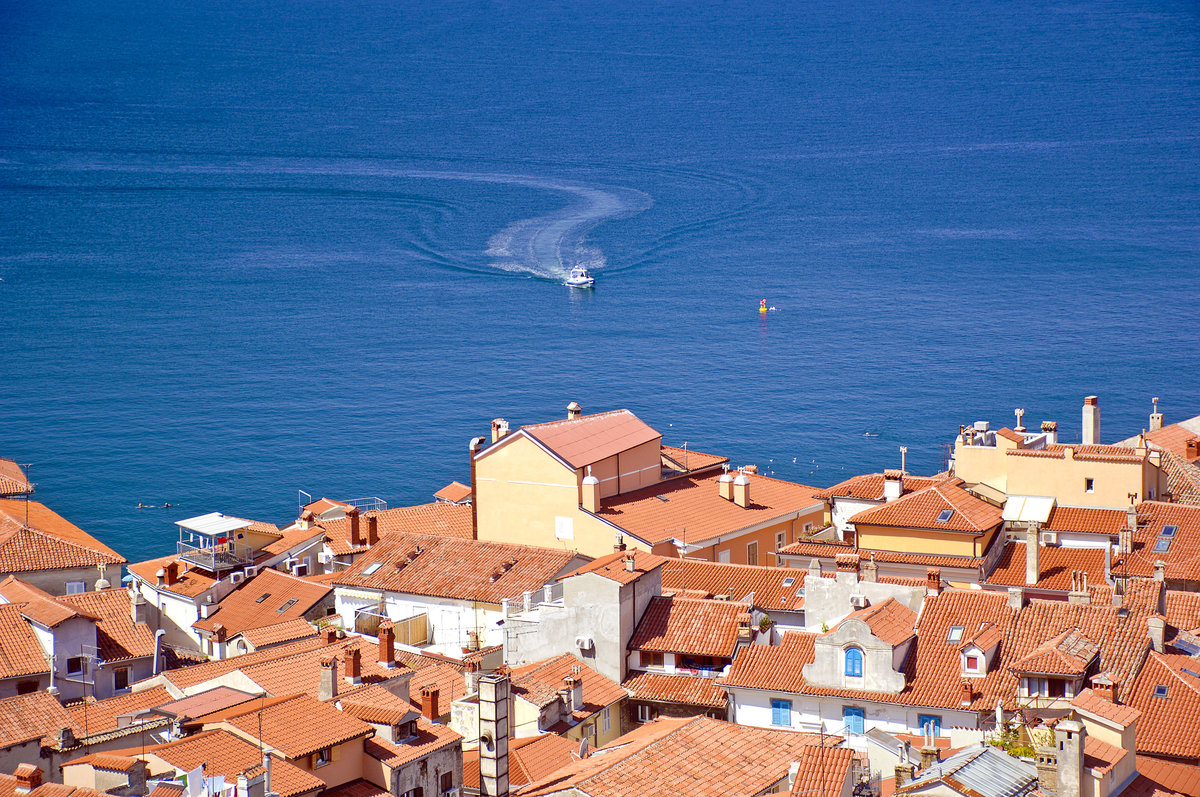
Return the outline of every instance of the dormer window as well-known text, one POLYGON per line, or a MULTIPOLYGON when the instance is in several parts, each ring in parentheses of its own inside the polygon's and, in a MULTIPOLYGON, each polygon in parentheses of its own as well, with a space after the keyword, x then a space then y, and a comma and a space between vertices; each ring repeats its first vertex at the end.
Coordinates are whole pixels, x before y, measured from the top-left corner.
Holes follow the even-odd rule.
POLYGON ((966 669, 969 671, 975 672, 979 670, 980 660, 978 656, 970 655, 966 657, 966 669))
POLYGON ((845 667, 844 672, 847 677, 857 677, 861 678, 863 675, 863 655, 861 649, 854 647, 845 649, 845 667))
POLYGON ((332 760, 332 747, 325 747, 313 753, 313 764, 314 768, 325 766, 332 760))
POLYGON ((957 625, 950 627, 947 637, 947 643, 952 644, 957 644, 961 642, 964 634, 964 626, 957 625))

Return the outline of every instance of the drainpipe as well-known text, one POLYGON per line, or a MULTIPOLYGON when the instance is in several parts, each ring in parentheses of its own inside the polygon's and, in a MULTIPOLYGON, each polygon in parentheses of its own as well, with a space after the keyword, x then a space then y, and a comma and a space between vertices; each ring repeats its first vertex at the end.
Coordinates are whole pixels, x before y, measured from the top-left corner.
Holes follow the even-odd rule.
POLYGON ((166 634, 165 629, 160 629, 155 632, 154 658, 152 675, 157 675, 159 671, 160 649, 160 644, 161 638, 166 634))

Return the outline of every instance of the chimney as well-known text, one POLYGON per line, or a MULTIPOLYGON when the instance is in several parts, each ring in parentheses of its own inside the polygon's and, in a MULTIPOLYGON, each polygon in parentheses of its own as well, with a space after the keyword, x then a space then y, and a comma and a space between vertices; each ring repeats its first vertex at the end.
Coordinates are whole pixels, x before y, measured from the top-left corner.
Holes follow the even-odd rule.
POLYGON ((1036 523, 1031 523, 1026 533, 1025 549, 1026 557, 1026 572, 1025 581, 1028 586, 1036 585, 1040 579, 1040 573, 1038 529, 1036 523))
POLYGON ((1200 439, 1194 438, 1185 442, 1185 460, 1186 458, 1190 463, 1200 457, 1200 439))
POLYGON ((1101 673, 1092 677, 1091 682, 1091 688, 1094 694, 1107 701, 1114 704, 1118 703, 1118 691, 1116 682, 1107 673, 1101 673))
POLYGON ((890 502, 899 498, 903 492, 903 471, 895 469, 889 469, 884 471, 883 495, 886 502, 890 502))
POLYGON ((1041 431, 1045 436, 1047 445, 1055 445, 1058 441, 1058 434, 1057 436, 1058 424, 1054 421, 1043 421, 1041 424, 1041 431))
POLYGON ((480 794, 484 797, 509 797, 508 765, 510 684, 507 676, 500 674, 490 674, 481 677, 479 682, 480 794))
POLYGON ((1071 576, 1071 590, 1068 595, 1068 602, 1072 604, 1087 605, 1091 603, 1091 598, 1087 582, 1087 575, 1086 571, 1072 571, 1071 576))
POLYGON ((464 681, 465 695, 470 695, 475 694, 478 690, 480 663, 473 661, 466 661, 464 664, 464 681))
POLYGON ((733 476, 729 473, 725 471, 718 479, 718 487, 720 497, 729 501, 733 501, 733 476))
POLYGON ((378 519, 376 515, 372 514, 366 517, 367 527, 367 533, 366 544, 371 547, 379 541, 378 529, 378 519))
POLYGON ((582 415, 582 409, 581 405, 574 401, 572 401, 567 406, 567 420, 578 420, 582 415))
POLYGON ((509 430, 509 424, 504 418, 496 418, 491 423, 491 431, 492 443, 496 443, 508 434, 509 430))
POLYGON ((927 597, 934 597, 940 595, 941 579, 940 568, 928 568, 926 572, 926 591, 927 597))
POLYGON ((301 530, 309 530, 313 525, 315 517, 314 513, 310 510, 304 510, 299 517, 297 523, 297 528, 301 530))
POLYGON ((358 647, 352 647, 345 650, 343 656, 343 661, 345 669, 345 678, 349 683, 357 685, 361 683, 361 653, 358 647))
POLYGON ((740 472, 734 477, 733 484, 733 502, 737 505, 744 508, 749 506, 750 500, 750 481, 745 472, 740 472))
POLYGON ((1152 648, 1156 653, 1164 653, 1165 631, 1165 620, 1162 616, 1152 615, 1147 618, 1148 634, 1152 648))
POLYGON ((227 636, 227 628, 222 623, 218 623, 213 626, 212 635, 213 639, 218 643, 225 643, 227 636))
POLYGON ((469 444, 470 470, 470 478, 472 493, 471 509, 472 527, 472 539, 478 539, 478 516, 477 512, 478 498, 478 490, 476 476, 476 456, 482 449, 486 441, 484 437, 474 437, 469 444))
POLYGON ((970 706, 974 699, 972 687, 969 681, 963 680, 960 685, 960 704, 965 707, 970 706))
POLYGON ((920 766, 923 771, 927 770, 939 761, 940 751, 936 746, 928 745, 921 748, 920 753, 920 766))
POLYGON ((914 776, 914 768, 912 764, 901 759, 897 764, 894 771, 895 785, 897 789, 912 781, 914 776))
POLYGON ((1082 723, 1075 720, 1064 720, 1059 722, 1055 729, 1055 739, 1057 758, 1057 782, 1056 797, 1082 797, 1084 761, 1084 743, 1086 736, 1086 731, 1082 723))
POLYGON ((321 667, 318 694, 318 700, 327 701, 335 699, 338 693, 337 670, 337 659, 335 655, 320 661, 321 667))
POLYGON ((361 535, 359 512, 358 507, 351 507, 346 510, 346 515, 350 524, 350 541, 352 545, 357 547, 365 545, 365 539, 361 535))
POLYGON ((321 631, 321 636, 324 644, 327 645, 331 644, 336 641, 337 635, 336 628, 331 625, 326 625, 321 631))
POLYGON ((878 582, 878 567, 875 561, 874 552, 872 552, 870 559, 861 563, 860 570, 860 580, 864 582, 878 582))
POLYGON ((436 723, 441 715, 439 703, 440 689, 435 685, 431 684, 421 688, 421 707, 422 713, 426 720, 436 723))
POLYGON ((581 490, 581 504, 583 509, 588 512, 594 514, 599 511, 600 498, 600 484, 599 479, 592 474, 591 466, 588 466, 587 473, 582 479, 581 490))
POLYGON ((132 621, 136 624, 146 624, 148 621, 148 604, 141 592, 135 589, 131 595, 131 606, 130 611, 132 621))
POLYGON ((634 572, 636 567, 636 560, 634 554, 626 554, 624 557, 624 569, 628 572, 634 572))
POLYGON ((1019 611, 1024 605, 1024 589, 1021 587, 1008 587, 1008 604, 1009 608, 1019 611))
POLYGON ((842 583, 847 583, 852 585, 858 583, 858 570, 860 561, 858 553, 843 553, 835 555, 836 571, 836 581, 842 583))
POLYGON ((563 679, 565 689, 564 690, 567 696, 567 710, 570 712, 580 711, 583 707, 582 686, 582 679, 577 676, 568 676, 563 679))
POLYGON ((1098 405, 1098 397, 1093 395, 1085 398, 1082 413, 1082 422, 1083 426, 1081 443, 1085 445, 1094 444, 1100 444, 1100 409, 1098 405))
POLYGON ((1049 795, 1055 795, 1057 790, 1057 757, 1056 750, 1051 747, 1036 749, 1036 768, 1039 790, 1043 793, 1049 795))
POLYGON ((166 585, 166 571, 164 568, 160 568, 156 573, 157 582, 157 586, 161 588, 166 585))
POLYGON ((1131 505, 1126 511, 1126 524, 1119 532, 1118 550, 1120 554, 1125 555, 1132 552, 1133 538, 1137 528, 1137 520, 1136 509, 1131 505))
POLYGON ((179 579, 179 572, 180 566, 178 560, 173 560, 166 565, 165 572, 166 586, 170 587, 176 584, 179 579))
POLYGON ((623 552, 628 548, 621 533, 617 533, 615 538, 614 551, 618 553, 623 552))
POLYGON ((1152 402, 1154 406, 1154 409, 1149 418, 1149 431, 1155 431, 1161 429, 1163 426, 1163 416, 1158 410, 1159 397, 1153 397, 1152 402))
POLYGON ((36 766, 30 763, 22 763, 17 766, 14 772, 17 781, 15 789, 15 794, 28 794, 42 785, 42 770, 36 766))
POLYGON ((1165 582, 1165 569, 1166 563, 1162 560, 1155 560, 1153 567, 1153 580, 1160 582, 1165 582))
POLYGON ((384 668, 391 669, 396 666, 394 647, 395 636, 394 625, 390 620, 384 620, 378 626, 378 642, 379 662, 384 668))
POLYGON ((272 756, 268 753, 264 753, 262 763, 264 779, 263 784, 265 794, 272 794, 272 756))

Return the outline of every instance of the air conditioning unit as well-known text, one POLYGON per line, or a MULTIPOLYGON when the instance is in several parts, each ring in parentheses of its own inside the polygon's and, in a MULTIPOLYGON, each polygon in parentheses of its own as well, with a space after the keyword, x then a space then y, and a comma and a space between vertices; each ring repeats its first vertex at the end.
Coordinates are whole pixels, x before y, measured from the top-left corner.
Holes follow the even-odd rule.
POLYGON ((590 650, 594 648, 594 641, 591 637, 585 636, 577 636, 575 639, 576 646, 581 650, 590 650))
POLYGON ((451 789, 442 792, 442 797, 460 797, 460 789, 456 787, 451 789))
POLYGON ((330 564, 333 560, 333 553, 325 551, 322 551, 317 554, 317 561, 322 564, 330 564))
POLYGON ((299 559, 295 558, 287 558, 284 563, 284 568, 287 570, 294 570, 299 563, 299 559))
POLYGON ((851 606, 856 609, 865 609, 868 605, 868 601, 865 595, 857 594, 852 594, 850 597, 851 606))
POLYGON ((1044 530, 1040 532, 1040 541, 1042 545, 1054 546, 1058 545, 1057 531, 1046 531, 1044 530))
POLYGON ((230 575, 229 579, 232 584, 237 584, 242 583, 245 579, 245 575, 240 572, 235 572, 230 575))
POLYGON ((244 570, 246 578, 253 578, 258 574, 259 570, 259 566, 247 566, 244 570))

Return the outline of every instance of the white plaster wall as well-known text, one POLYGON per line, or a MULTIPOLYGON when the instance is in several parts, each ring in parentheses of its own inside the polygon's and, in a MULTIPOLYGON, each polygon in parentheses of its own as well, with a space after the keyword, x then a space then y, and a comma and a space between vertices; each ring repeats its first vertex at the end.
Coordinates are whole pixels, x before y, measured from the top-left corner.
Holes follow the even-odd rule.
POLYGON ((805 606, 804 617, 807 631, 820 632, 823 624, 831 628, 857 609, 849 603, 852 595, 862 595, 866 597, 869 605, 877 605, 893 598, 914 611, 919 613, 927 591, 924 585, 915 587, 878 582, 860 581, 854 574, 840 572, 836 578, 805 578, 805 606))
MULTIPOLYGON (((431 638, 428 645, 458 654, 469 642, 468 631, 479 630, 481 646, 501 645, 503 641, 503 628, 497 624, 502 617, 501 608, 495 605, 445 598, 389 592, 385 594, 383 611, 389 619, 396 621, 426 613, 431 638)), ((347 630, 353 630, 355 611, 364 608, 377 609, 379 600, 362 597, 365 590, 337 587, 335 591, 335 608, 347 630)))
MULTIPOLYGON (((791 700, 792 704, 791 729, 816 732, 823 722, 825 732, 840 735, 843 731, 843 706, 855 706, 865 709, 864 730, 878 728, 889 733, 921 733, 916 717, 923 714, 940 715, 944 735, 951 727, 973 729, 978 728, 976 713, 941 709, 931 709, 895 704, 888 704, 842 698, 804 695, 763 690, 730 688, 729 693, 733 721, 738 724, 765 728, 780 727, 772 725, 771 699, 791 700)), ((971 731, 955 731, 963 738, 974 738, 971 731)))
POLYGON ((838 533, 839 539, 846 540, 846 530, 852 516, 864 510, 880 506, 883 502, 873 501, 867 501, 844 498, 836 498, 832 500, 831 521, 838 533))

